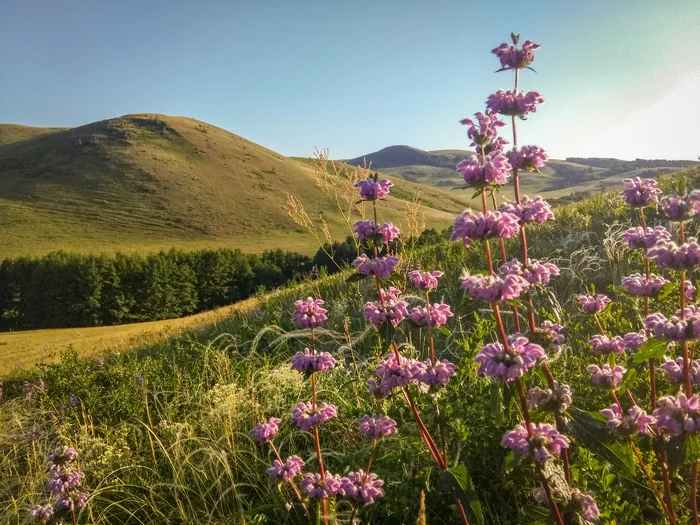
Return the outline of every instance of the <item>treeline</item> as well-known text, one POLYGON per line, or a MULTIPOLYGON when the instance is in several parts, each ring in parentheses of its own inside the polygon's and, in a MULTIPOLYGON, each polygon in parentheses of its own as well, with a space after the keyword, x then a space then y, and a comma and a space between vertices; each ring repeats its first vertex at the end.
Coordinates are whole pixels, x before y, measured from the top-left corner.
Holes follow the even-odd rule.
POLYGON ((267 251, 260 256, 244 253, 239 250, 218 249, 193 252, 170 251, 145 256, 118 254, 114 256, 73 254, 58 252, 39 258, 22 258, 3 261, 0 265, 0 329, 48 328, 109 325, 174 318, 232 303, 247 298, 261 288, 272 289, 309 276, 315 260, 301 254, 279 250, 267 251))

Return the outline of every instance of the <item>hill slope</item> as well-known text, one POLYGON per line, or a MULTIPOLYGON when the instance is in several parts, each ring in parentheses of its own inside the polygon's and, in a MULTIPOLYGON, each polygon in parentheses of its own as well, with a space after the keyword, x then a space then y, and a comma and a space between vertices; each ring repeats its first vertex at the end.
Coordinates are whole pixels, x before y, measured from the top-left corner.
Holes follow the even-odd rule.
MULTIPOLYGON (((300 232, 283 208, 288 192, 301 200, 312 218, 323 216, 334 234, 346 236, 330 199, 314 184, 312 167, 306 163, 285 157, 219 128, 188 118, 148 114, 124 116, 71 129, 44 133, 44 129, 25 132, 26 139, 0 145, 0 228, 3 240, 1 258, 63 249, 87 252, 112 251, 149 251, 173 247, 190 248, 225 246, 258 251, 275 246, 309 252, 312 248, 308 234, 300 232)), ((406 207, 403 201, 420 192, 428 225, 445 227, 464 206, 464 200, 454 194, 400 180, 386 205, 386 217, 398 222, 406 207)))
MULTIPOLYGON (((671 172, 695 164, 691 161, 645 160, 627 161, 613 159, 594 159, 572 158, 564 160, 550 159, 540 174, 525 173, 522 177, 522 186, 524 194, 539 194, 545 197, 561 197, 576 192, 594 192, 611 189, 621 185, 622 178, 638 176, 653 176, 658 174, 671 172)), ((362 165, 366 163, 392 177, 400 177, 413 182, 441 188, 455 190, 464 186, 464 182, 461 177, 455 170, 455 166, 462 160, 471 156, 473 152, 462 150, 442 150, 426 151, 407 146, 390 146, 373 153, 346 161, 352 165, 362 165)), ((456 194, 469 198, 471 190, 458 190, 456 194)))
POLYGON ((27 126, 15 124, 0 124, 0 145, 9 144, 29 139, 35 137, 52 133, 64 130, 69 128, 47 128, 27 126))

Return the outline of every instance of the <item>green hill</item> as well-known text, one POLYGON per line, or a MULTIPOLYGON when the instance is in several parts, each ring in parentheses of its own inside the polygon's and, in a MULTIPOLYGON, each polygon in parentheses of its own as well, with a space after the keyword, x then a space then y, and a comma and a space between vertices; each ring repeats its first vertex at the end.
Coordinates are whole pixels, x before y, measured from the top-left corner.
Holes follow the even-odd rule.
MULTIPOLYGON (((346 230, 329 197, 316 186, 310 164, 288 158, 217 127, 188 118, 140 114, 106 120, 71 129, 32 128, 0 124, 0 137, 5 137, 0 148, 0 228, 3 240, 1 257, 40 254, 59 249, 84 252, 149 251, 177 247, 185 249, 224 246, 253 251, 281 247, 304 252, 314 249, 308 235, 292 222, 284 209, 288 193, 301 200, 311 218, 324 217, 332 234, 346 236, 346 230)), ((445 227, 465 205, 464 197, 399 179, 386 207, 387 218, 398 222, 405 213, 406 202, 420 193, 427 226, 445 227)))

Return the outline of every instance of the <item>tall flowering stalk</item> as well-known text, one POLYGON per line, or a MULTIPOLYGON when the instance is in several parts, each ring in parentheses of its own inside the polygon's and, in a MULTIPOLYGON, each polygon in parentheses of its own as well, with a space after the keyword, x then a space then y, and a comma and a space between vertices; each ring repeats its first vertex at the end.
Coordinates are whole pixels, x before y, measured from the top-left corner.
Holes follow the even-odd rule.
POLYGON ((82 509, 87 503, 88 494, 80 488, 85 475, 82 471, 78 470, 76 463, 78 459, 78 454, 76 450, 70 447, 65 446, 60 449, 54 451, 49 454, 49 479, 47 483, 47 490, 52 494, 52 503, 44 505, 36 505, 32 507, 31 512, 32 520, 46 524, 58 511, 68 511, 74 525, 79 522, 75 511, 82 509))

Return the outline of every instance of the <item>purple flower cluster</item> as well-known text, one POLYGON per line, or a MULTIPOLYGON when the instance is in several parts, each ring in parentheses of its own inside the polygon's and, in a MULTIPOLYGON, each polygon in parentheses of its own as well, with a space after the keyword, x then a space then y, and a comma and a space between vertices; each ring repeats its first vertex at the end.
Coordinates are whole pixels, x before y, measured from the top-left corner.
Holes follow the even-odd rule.
POLYGON ((556 386, 554 392, 550 389, 542 389, 538 387, 531 388, 528 393, 528 408, 532 410, 539 410, 556 413, 561 413, 566 411, 573 403, 573 397, 571 388, 567 385, 556 386))
POLYGON ((53 506, 50 504, 48 504, 43 506, 39 505, 34 505, 31 509, 31 514, 33 521, 39 522, 40 521, 46 523, 52 516, 54 512, 53 506))
POLYGON ((549 220, 554 220, 554 215, 548 202, 544 200, 539 196, 533 199, 526 196, 522 196, 520 205, 514 201, 506 201, 498 208, 500 212, 509 213, 515 215, 518 219, 519 224, 523 225, 532 224, 541 224, 549 220))
POLYGON ((647 329, 651 330, 658 339, 666 339, 673 342, 681 342, 691 340, 700 337, 700 312, 693 306, 686 307, 684 318, 681 320, 680 311, 670 318, 666 318, 662 313, 658 312, 647 316, 645 320, 645 325, 647 329))
POLYGON ((375 374, 381 379, 378 386, 374 380, 369 380, 368 383, 372 394, 382 397, 388 396, 394 389, 404 387, 410 384, 418 382, 418 377, 422 370, 422 364, 418 361, 402 357, 399 363, 395 354, 391 354, 375 368, 375 374))
POLYGON ((366 437, 372 439, 377 439, 381 437, 385 437, 397 432, 396 421, 386 415, 380 414, 375 414, 373 415, 366 415, 358 419, 359 428, 366 437))
POLYGON ((604 310, 611 301, 608 297, 602 294, 599 294, 594 297, 587 295, 579 295, 578 298, 581 307, 584 313, 591 314, 595 314, 600 312, 604 310))
POLYGON ((430 272, 422 272, 415 270, 408 273, 408 277, 413 283, 415 289, 430 290, 435 290, 438 286, 438 280, 443 274, 443 272, 437 270, 430 272))
POLYGON ((651 274, 648 279, 637 272, 636 274, 623 278, 621 283, 623 287, 627 288, 629 294, 633 296, 642 297, 656 297, 660 292, 662 287, 670 282, 665 278, 651 274))
POLYGON ((337 410, 335 406, 331 404, 323 403, 318 405, 314 411, 312 403, 299 402, 293 410, 291 420, 302 430, 309 431, 314 427, 319 426, 336 417, 337 415, 337 410))
POLYGON ((513 169, 517 170, 536 171, 543 167, 548 159, 546 152, 541 147, 534 145, 529 145, 527 146, 522 146, 521 149, 508 151, 506 155, 513 169))
POLYGON ((309 297, 305 300, 299 300, 295 302, 296 309, 293 315, 293 321, 299 328, 317 328, 324 325, 327 320, 327 310, 321 307, 324 303, 324 301, 320 299, 315 299, 309 297))
POLYGON ((647 337, 646 332, 643 330, 639 332, 631 332, 623 336, 623 345, 624 349, 629 350, 634 353, 647 341, 647 337))
MULTIPOLYGON (((659 368, 663 369, 669 377, 674 381, 681 383, 684 381, 684 373, 685 369, 684 365, 684 361, 682 357, 678 357, 675 361, 671 359, 667 358, 666 362, 662 364, 659 368)), ((700 386, 700 359, 697 359, 690 361, 690 378, 692 386, 700 386)))
POLYGON ((520 50, 516 46, 504 43, 491 51, 500 59, 501 69, 516 69, 528 67, 534 60, 534 51, 542 47, 530 40, 526 40, 520 50))
MULTIPOLYGON (((697 289, 691 282, 686 280, 684 283, 684 293, 686 298, 694 303, 697 299, 697 289)), ((1 393, 1 385, 0 383, 0 395, 1 393)))
POLYGON ((526 281, 532 285, 538 284, 545 285, 549 283, 552 277, 560 274, 559 270, 557 266, 551 263, 543 263, 537 260, 530 259, 525 267, 518 259, 515 259, 502 265, 498 270, 505 275, 518 275, 523 277, 526 281))
POLYGON ((606 427, 617 432, 624 437, 629 437, 638 434, 647 435, 650 431, 650 427, 656 423, 656 419, 652 416, 648 415, 643 409, 636 405, 629 409, 626 414, 623 414, 620 408, 617 404, 612 404, 609 408, 601 410, 600 413, 607 418, 606 427))
POLYGON ((507 184, 511 176, 511 172, 512 168, 507 157, 497 152, 493 152, 483 157, 483 165, 478 157, 473 156, 460 162, 456 167, 456 171, 462 175, 466 183, 475 188, 483 188, 489 186, 501 186, 507 184))
POLYGON ((520 91, 499 89, 496 93, 489 95, 486 104, 487 109, 495 113, 499 113, 503 115, 524 117, 527 114, 536 112, 537 105, 544 103, 544 99, 540 93, 533 91, 527 93, 520 91))
POLYGON ((536 326, 534 331, 528 332, 527 336, 530 341, 540 346, 550 355, 556 355, 560 353, 562 346, 566 341, 566 337, 563 332, 564 328, 562 325, 556 324, 548 320, 544 320, 538 329, 536 326))
POLYGON ((278 432, 281 419, 272 417, 265 423, 257 423, 255 427, 248 432, 258 443, 266 443, 272 440, 272 439, 278 432))
POLYGON ((657 403, 657 407, 654 411, 653 415, 656 419, 656 428, 663 429, 671 435, 679 435, 685 432, 693 432, 700 433, 700 400, 697 395, 693 396, 689 399, 681 392, 675 399, 672 395, 660 398, 657 403))
POLYGON ((532 428, 533 436, 530 438, 524 422, 505 433, 503 437, 501 444, 504 448, 509 448, 513 451, 523 456, 530 456, 537 461, 541 463, 545 462, 552 456, 559 456, 563 449, 569 448, 570 440, 564 435, 559 433, 553 425, 545 423, 537 424, 532 424, 532 428))
POLYGON ((497 142, 497 128, 505 125, 505 123, 497 118, 497 115, 487 110, 485 113, 478 112, 474 114, 476 123, 471 119, 464 119, 459 122, 462 124, 468 126, 467 131, 467 135, 472 141, 471 146, 475 147, 488 146, 497 142))
POLYGON ((326 372, 334 367, 337 363, 330 353, 326 352, 312 352, 307 348, 305 348, 304 352, 298 352, 292 357, 291 368, 303 374, 310 374, 314 372, 326 372))
POLYGON ((629 229, 621 235, 621 239, 632 249, 647 249, 651 248, 661 241, 667 241, 671 239, 671 234, 667 229, 661 226, 658 226, 653 229, 649 227, 645 229, 641 227, 634 227, 629 229))
POLYGON ((302 467, 306 464, 299 456, 291 456, 282 463, 279 459, 274 460, 272 466, 266 471, 272 481, 281 481, 288 482, 301 473, 302 467))
POLYGON ((697 213, 696 205, 697 203, 692 200, 690 196, 681 197, 681 196, 670 194, 660 199, 659 203, 663 213, 669 221, 680 222, 684 222, 693 218, 697 213))
POLYGON ((76 470, 75 463, 78 457, 78 453, 72 448, 65 446, 62 449, 54 451, 49 454, 49 461, 51 464, 49 468, 49 479, 47 483, 47 489, 52 495, 55 501, 54 509, 67 509, 71 510, 83 508, 87 501, 87 494, 79 490, 81 483, 85 476, 83 472, 76 470))
POLYGON ((650 204, 658 202, 659 196, 662 192, 658 187, 656 179, 647 179, 643 180, 637 177, 630 179, 623 179, 627 187, 619 194, 625 198, 625 200, 628 206, 633 207, 644 207, 650 204))
POLYGON ((606 355, 612 353, 622 354, 625 350, 625 346, 623 338, 620 336, 615 336, 611 338, 606 335, 599 335, 601 334, 593 336, 589 343, 592 346, 594 353, 606 355))
POLYGON ((512 381, 524 375, 528 370, 536 365, 540 359, 544 359, 546 355, 542 347, 529 341, 526 337, 519 335, 509 337, 509 343, 507 351, 501 343, 491 343, 484 346, 475 357, 474 361, 481 364, 477 372, 504 382, 512 381))
POLYGON ((496 237, 505 238, 513 237, 519 230, 518 217, 514 214, 495 211, 484 213, 467 210, 456 218, 454 222, 451 240, 463 239, 464 245, 468 247, 470 239, 483 240, 496 237))
POLYGON ((373 201, 382 199, 388 195, 393 184, 393 183, 385 179, 377 181, 372 177, 358 181, 354 186, 360 188, 360 196, 362 200, 373 201))
POLYGON ((418 369, 417 380, 421 383, 429 386, 444 385, 448 383, 450 379, 456 374, 456 368, 454 364, 447 360, 437 361, 433 364, 428 360, 420 364, 423 365, 418 369))
POLYGON ((379 498, 384 497, 384 492, 382 488, 384 481, 379 478, 375 473, 366 473, 362 470, 355 472, 349 472, 346 477, 341 478, 342 488, 346 496, 359 502, 366 504, 372 504, 379 498))
POLYGON ((430 327, 434 328, 442 326, 446 324, 449 317, 453 317, 453 314, 450 309, 450 305, 441 303, 433 303, 425 307, 415 307, 411 310, 409 315, 411 320, 420 327, 430 327))
POLYGON ((365 304, 364 311, 365 319, 374 325, 379 326, 385 323, 390 323, 393 327, 397 327, 400 322, 409 315, 407 308, 409 307, 408 302, 385 296, 384 305, 379 302, 369 302, 365 304))
POLYGON ((515 274, 506 275, 503 277, 477 274, 463 279, 461 285, 472 298, 478 300, 483 300, 490 304, 503 300, 517 299, 520 295, 529 285, 528 281, 522 276, 515 274))
POLYGON ((354 223, 354 232, 358 237, 359 241, 372 240, 386 244, 387 244, 396 239, 400 236, 400 230, 390 222, 378 226, 374 221, 368 220, 362 220, 354 223))
POLYGON ((321 475, 317 473, 307 473, 301 481, 301 489, 310 499, 324 499, 338 495, 344 495, 345 493, 342 484, 342 479, 339 475, 335 475, 329 472, 325 472, 325 480, 321 479, 321 475))
POLYGON ((647 257, 655 259, 657 265, 662 269, 672 269, 681 271, 686 270, 691 270, 700 265, 700 245, 695 238, 690 238, 686 243, 679 246, 671 241, 660 242, 650 249, 647 253, 647 257))
POLYGON ((353 261, 353 266, 355 266, 360 274, 368 276, 375 276, 381 279, 389 278, 400 261, 397 257, 391 256, 371 259, 364 254, 362 254, 353 261))
POLYGON ((595 386, 604 390, 616 390, 621 385, 623 377, 628 370, 619 365, 612 367, 606 363, 602 368, 596 365, 591 365, 587 367, 588 371, 594 374, 592 381, 595 386))

